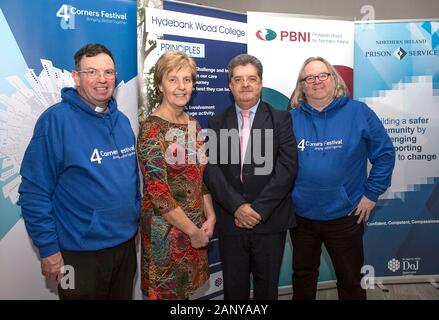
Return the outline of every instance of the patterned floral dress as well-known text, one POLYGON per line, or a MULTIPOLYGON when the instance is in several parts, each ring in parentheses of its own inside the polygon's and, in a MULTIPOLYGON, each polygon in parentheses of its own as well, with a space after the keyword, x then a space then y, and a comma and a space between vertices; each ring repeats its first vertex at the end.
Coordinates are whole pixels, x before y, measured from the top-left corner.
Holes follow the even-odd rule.
POLYGON ((208 192, 203 183, 203 176, 206 160, 201 136, 199 123, 192 117, 187 125, 171 123, 156 116, 151 115, 142 123, 138 138, 138 155, 143 177, 143 190, 142 209, 140 221, 141 239, 141 284, 143 293, 147 299, 156 300, 185 299, 208 280, 209 276, 207 254, 207 248, 197 249, 193 248, 187 235, 167 222, 162 215, 180 206, 191 221, 200 228, 206 219, 203 208, 203 195, 208 192))

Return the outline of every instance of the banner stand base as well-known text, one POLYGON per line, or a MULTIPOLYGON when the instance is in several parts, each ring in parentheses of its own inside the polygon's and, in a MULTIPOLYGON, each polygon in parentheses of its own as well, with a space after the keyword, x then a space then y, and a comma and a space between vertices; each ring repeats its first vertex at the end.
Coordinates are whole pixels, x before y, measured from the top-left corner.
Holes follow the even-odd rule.
POLYGON ((434 280, 431 280, 430 283, 435 289, 439 290, 439 283, 434 280))
MULTIPOLYGON (((385 277, 376 277, 374 280, 375 285, 384 292, 390 292, 385 286, 386 283, 387 285, 394 284, 407 284, 424 283, 428 283, 438 290, 439 290, 439 275, 420 275, 418 276, 399 276, 391 277, 393 276, 385 277)), ((322 281, 318 283, 317 291, 318 290, 336 289, 336 280, 331 280, 327 281, 322 281)), ((280 296, 293 294, 292 285, 279 287, 278 291, 280 296)), ((368 284, 371 285, 371 283, 368 284)))

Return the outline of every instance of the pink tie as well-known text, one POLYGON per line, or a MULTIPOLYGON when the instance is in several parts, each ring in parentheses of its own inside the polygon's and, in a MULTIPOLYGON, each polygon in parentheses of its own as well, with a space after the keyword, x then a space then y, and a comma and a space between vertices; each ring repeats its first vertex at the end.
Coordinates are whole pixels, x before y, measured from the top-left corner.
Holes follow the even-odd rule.
POLYGON ((242 176, 242 170, 244 162, 245 156, 246 151, 250 133, 250 110, 241 110, 242 120, 242 124, 240 132, 240 140, 241 160, 241 181, 243 181, 242 176))

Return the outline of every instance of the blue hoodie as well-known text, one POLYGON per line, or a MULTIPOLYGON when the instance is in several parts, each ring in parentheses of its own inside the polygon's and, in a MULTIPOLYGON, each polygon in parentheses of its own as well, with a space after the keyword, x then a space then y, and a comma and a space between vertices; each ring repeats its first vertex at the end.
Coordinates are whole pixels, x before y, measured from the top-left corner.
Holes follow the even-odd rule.
POLYGON ((76 251, 92 251, 116 246, 132 238, 137 233, 140 204, 140 195, 135 143, 135 137, 127 117, 118 110, 116 101, 112 97, 109 103, 109 112, 102 114, 96 112, 80 98, 76 90, 72 88, 64 88, 61 92, 62 101, 47 109, 37 121, 31 141, 25 153, 20 172, 22 180, 19 190, 20 195, 18 204, 22 207, 22 213, 28 233, 39 250, 42 258, 52 255, 62 249, 76 251))
POLYGON ((355 209, 363 195, 369 199, 376 202, 378 198, 390 185, 395 159, 395 153, 393 145, 381 122, 373 111, 365 104, 345 96, 334 100, 320 112, 313 108, 305 102, 295 109, 291 110, 294 134, 298 143, 299 167, 292 195, 293 202, 297 215, 314 220, 332 220, 345 216, 355 209), (371 162, 372 166, 369 176, 367 176, 367 158, 371 162))

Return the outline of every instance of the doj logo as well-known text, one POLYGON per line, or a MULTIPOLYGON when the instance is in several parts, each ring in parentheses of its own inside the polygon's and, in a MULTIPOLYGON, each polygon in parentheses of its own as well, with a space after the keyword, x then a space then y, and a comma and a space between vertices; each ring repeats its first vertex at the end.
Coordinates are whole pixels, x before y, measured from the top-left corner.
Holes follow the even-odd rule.
POLYGON ((401 269, 402 274, 404 275, 417 273, 419 270, 421 258, 402 258, 400 261, 394 258, 389 261, 388 262, 388 269, 393 272, 395 272, 401 269))
POLYGON ((399 270, 400 268, 400 261, 394 258, 392 259, 388 262, 388 269, 393 272, 395 272, 399 270))

